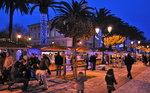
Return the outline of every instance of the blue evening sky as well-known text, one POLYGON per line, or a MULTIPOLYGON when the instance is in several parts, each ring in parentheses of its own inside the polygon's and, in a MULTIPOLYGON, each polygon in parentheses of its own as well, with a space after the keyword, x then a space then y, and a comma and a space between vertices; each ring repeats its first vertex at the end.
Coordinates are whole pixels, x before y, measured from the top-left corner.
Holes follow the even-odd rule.
MULTIPOLYGON (((106 8, 110 10, 111 10, 112 14, 114 14, 118 17, 122 18, 125 22, 127 22, 131 25, 138 27, 141 31, 143 31, 145 36, 149 39, 150 39, 150 30, 149 32, 150 26, 150 11, 149 13, 150 5, 150 0, 87 0, 89 5, 93 7, 100 8, 106 8)), ((21 16, 20 13, 15 12, 14 19, 14 24, 20 24, 26 26, 32 24, 41 22, 40 21, 40 15, 38 9, 38 8, 32 13, 34 14, 30 15, 21 16)), ((9 16, 7 15, 2 11, 0 11, 0 29, 5 28, 7 24, 8 26, 9 20, 9 16)), ((54 17, 54 13, 51 9, 49 12, 50 16, 50 18, 54 17)), ((62 1, 60 0, 55 0, 58 1, 62 1)), ((72 1, 70 0, 65 0, 68 1, 72 1)))

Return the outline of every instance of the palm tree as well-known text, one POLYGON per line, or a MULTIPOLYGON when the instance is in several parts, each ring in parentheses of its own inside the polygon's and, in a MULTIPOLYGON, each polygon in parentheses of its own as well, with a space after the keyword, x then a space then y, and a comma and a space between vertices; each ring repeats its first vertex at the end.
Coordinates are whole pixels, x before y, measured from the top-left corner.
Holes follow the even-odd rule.
MULTIPOLYGON (((96 8, 96 12, 94 16, 93 17, 93 23, 95 27, 99 27, 100 28, 102 32, 100 33, 105 34, 106 33, 107 27, 108 26, 111 24, 116 22, 116 20, 120 20, 112 15, 114 14, 111 14, 111 11, 105 8, 101 8, 100 7, 99 12, 96 8)), ((103 42, 102 44, 102 49, 103 47, 102 52, 102 62, 104 65, 104 48, 105 48, 104 44, 103 42)), ((93 48, 95 48, 95 35, 93 38, 93 48)), ((103 40, 101 41, 104 42, 103 38, 104 40, 103 34, 101 38, 103 40)))
POLYGON ((40 40, 41 45, 46 45, 47 43, 47 21, 48 9, 49 7, 53 8, 54 7, 58 7, 54 5, 59 3, 55 2, 53 1, 55 0, 33 0, 35 1, 30 2, 34 4, 32 8, 31 9, 30 13, 32 14, 34 9, 37 7, 39 7, 39 9, 41 16, 41 26, 40 31, 41 29, 40 34, 40 38, 41 42, 40 40))
POLYGON ((0 8, 6 12, 8 14, 9 12, 9 22, 10 20, 9 25, 9 38, 11 39, 12 30, 13 22, 13 18, 14 12, 15 10, 20 11, 22 15, 25 14, 27 14, 29 9, 29 6, 27 0, 1 0, 0 8))
POLYGON ((93 13, 88 10, 92 9, 94 9, 88 6, 86 1, 84 0, 79 1, 79 2, 75 0, 72 0, 71 3, 69 3, 65 1, 60 2, 61 5, 60 8, 57 9, 58 13, 58 14, 54 19, 53 23, 52 24, 52 29, 54 25, 57 29, 58 29, 60 33, 65 35, 67 37, 72 37, 73 39, 73 47, 75 47, 78 38, 89 38, 91 37, 93 33, 93 29, 92 24, 90 21, 90 18, 93 13))

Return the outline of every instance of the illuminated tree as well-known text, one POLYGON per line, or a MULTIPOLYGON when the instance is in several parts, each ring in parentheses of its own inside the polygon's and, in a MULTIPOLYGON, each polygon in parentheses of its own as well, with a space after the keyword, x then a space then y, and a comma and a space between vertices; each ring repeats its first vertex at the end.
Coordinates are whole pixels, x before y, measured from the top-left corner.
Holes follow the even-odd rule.
POLYGON ((47 45, 47 20, 48 8, 50 7, 54 8, 52 7, 57 7, 54 5, 58 3, 53 0, 34 0, 30 2, 34 4, 32 8, 31 9, 30 13, 32 14, 33 10, 37 7, 39 7, 39 9, 41 18, 40 22, 41 20, 40 34, 40 44, 43 45, 47 45))

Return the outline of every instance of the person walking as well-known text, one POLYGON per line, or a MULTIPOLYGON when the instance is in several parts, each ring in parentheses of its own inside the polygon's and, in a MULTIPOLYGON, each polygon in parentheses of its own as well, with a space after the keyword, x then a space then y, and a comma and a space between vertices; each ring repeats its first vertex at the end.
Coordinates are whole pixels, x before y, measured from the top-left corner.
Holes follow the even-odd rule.
POLYGON ((148 59, 146 55, 145 54, 142 56, 143 62, 146 66, 148 62, 148 59))
POLYGON ((78 75, 76 82, 77 82, 77 93, 81 93, 79 92, 84 93, 84 82, 88 79, 84 76, 83 72, 79 72, 78 75))
POLYGON ((105 75, 105 80, 107 85, 108 93, 110 93, 115 90, 114 83, 117 84, 114 74, 114 73, 113 69, 109 69, 107 72, 106 77, 105 75))
POLYGON ((128 72, 127 77, 131 79, 132 79, 131 71, 133 63, 134 63, 134 60, 129 53, 128 54, 125 58, 125 64, 128 72))
POLYGON ((150 65, 150 55, 149 53, 148 57, 149 67, 150 65))
POLYGON ((9 81, 10 77, 10 71, 13 65, 14 65, 14 61, 13 58, 10 53, 6 53, 6 57, 3 65, 4 71, 4 79, 7 80, 8 79, 9 81))
POLYGON ((86 70, 88 70, 88 63, 89 61, 88 52, 86 56, 85 54, 84 60, 86 64, 86 70))
POLYGON ((94 54, 90 57, 90 61, 92 64, 92 70, 95 70, 96 68, 96 56, 94 54))
POLYGON ((2 57, 2 54, 0 54, 0 83, 4 84, 3 83, 3 65, 5 60, 6 59, 2 57))
POLYGON ((60 54, 59 51, 58 53, 55 57, 55 63, 57 68, 56 71, 56 76, 61 76, 61 68, 63 64, 63 58, 60 54))
MULTIPOLYGON (((47 80, 46 77, 47 71, 49 71, 50 61, 48 57, 44 54, 43 55, 43 59, 42 57, 41 61, 39 65, 39 68, 36 72, 36 78, 37 78, 39 82, 39 86, 40 85, 44 84, 44 86, 43 90, 47 90, 48 88, 47 80)), ((50 72, 48 72, 48 73, 49 73, 50 72)))

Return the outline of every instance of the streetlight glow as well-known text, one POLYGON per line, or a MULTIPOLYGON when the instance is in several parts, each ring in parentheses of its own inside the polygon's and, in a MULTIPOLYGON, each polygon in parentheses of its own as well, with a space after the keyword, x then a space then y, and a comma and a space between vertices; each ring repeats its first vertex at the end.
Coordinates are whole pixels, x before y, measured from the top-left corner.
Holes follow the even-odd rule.
POLYGON ((131 41, 131 44, 134 44, 134 41, 131 41))
POLYGON ((33 39, 30 37, 27 39, 30 41, 33 39))
POLYGON ((100 30, 100 28, 95 28, 96 33, 98 34, 100 30))
POLYGON ((108 26, 108 32, 110 33, 112 30, 112 26, 108 26))
POLYGON ((79 43, 81 46, 82 42, 82 41, 80 41, 79 43))
POLYGON ((149 48, 149 45, 147 45, 147 48, 149 48))
POLYGON ((138 41, 138 44, 142 43, 140 42, 142 41, 138 41))
POLYGON ((54 42, 51 43, 54 44, 54 42))
POLYGON ((17 36, 17 38, 21 39, 19 38, 23 37, 19 34, 17 36))

